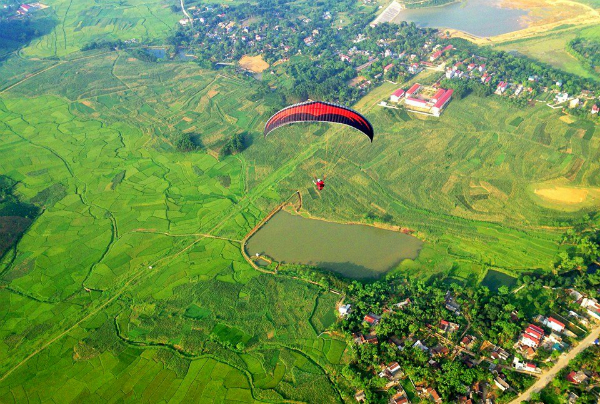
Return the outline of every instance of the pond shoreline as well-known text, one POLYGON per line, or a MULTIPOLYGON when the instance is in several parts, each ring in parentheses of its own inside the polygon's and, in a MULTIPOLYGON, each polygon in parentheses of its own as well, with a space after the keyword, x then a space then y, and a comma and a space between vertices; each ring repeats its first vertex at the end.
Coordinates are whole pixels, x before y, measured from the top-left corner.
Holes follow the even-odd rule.
POLYGON ((423 247, 424 240, 413 235, 414 231, 405 227, 379 223, 349 222, 336 221, 313 216, 291 201, 299 193, 295 193, 285 201, 278 205, 243 238, 241 245, 242 253, 248 263, 261 272, 277 273, 278 264, 291 263, 315 267, 340 274, 344 277, 356 279, 377 279, 395 268, 406 259, 417 259, 423 247), (277 266, 274 271, 258 266, 255 261, 262 256, 268 256, 277 266), (252 238, 263 229, 258 238, 252 238), (288 205, 295 205, 292 210, 288 205))

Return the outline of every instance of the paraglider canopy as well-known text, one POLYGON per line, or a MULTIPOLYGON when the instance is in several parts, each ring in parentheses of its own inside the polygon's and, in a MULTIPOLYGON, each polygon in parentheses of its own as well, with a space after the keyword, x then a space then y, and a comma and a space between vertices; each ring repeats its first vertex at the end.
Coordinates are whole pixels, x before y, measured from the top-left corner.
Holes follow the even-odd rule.
POLYGON ((354 128, 365 134, 372 143, 374 134, 373 128, 369 121, 362 115, 352 109, 342 106, 330 103, 318 101, 310 101, 289 106, 283 109, 274 114, 267 122, 265 126, 264 133, 265 137, 272 131, 277 128, 285 125, 300 122, 329 122, 343 124, 354 128))

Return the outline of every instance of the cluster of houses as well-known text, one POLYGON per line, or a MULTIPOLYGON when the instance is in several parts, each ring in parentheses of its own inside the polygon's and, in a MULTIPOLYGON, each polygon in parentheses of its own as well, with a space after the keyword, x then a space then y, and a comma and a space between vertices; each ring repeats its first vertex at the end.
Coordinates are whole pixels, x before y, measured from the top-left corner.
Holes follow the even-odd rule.
POLYGON ((450 101, 454 90, 450 89, 436 88, 427 88, 416 82, 406 91, 399 89, 390 95, 390 101, 396 103, 403 102, 407 109, 417 113, 421 113, 439 117, 450 101))
POLYGON ((464 64, 467 62, 456 62, 451 68, 446 69, 445 76, 448 79, 480 79, 482 83, 489 83, 493 77, 486 71, 486 65, 484 64, 469 63, 465 69, 464 64))
POLYGON ((587 297, 575 290, 573 288, 570 292, 570 296, 574 298, 574 303, 582 307, 589 318, 596 320, 600 320, 600 305, 596 299, 587 297))
MULTIPOLYGON (((452 356, 469 367, 479 366, 483 361, 489 362, 489 369, 493 376, 493 386, 502 392, 512 389, 503 369, 511 367, 514 371, 535 376, 541 375, 541 369, 530 360, 537 355, 538 348, 542 347, 548 351, 562 351, 569 346, 563 342, 563 337, 574 338, 578 336, 568 329, 576 326, 569 322, 569 327, 560 315, 553 314, 549 316, 538 315, 523 330, 514 346, 515 351, 521 355, 514 354, 488 341, 479 344, 476 336, 465 332, 457 338, 452 336, 458 334, 461 325, 443 318, 437 325, 427 325, 429 335, 422 340, 412 335, 403 338, 393 335, 386 341, 401 351, 410 346, 429 354, 428 366, 434 369, 441 369, 438 358, 452 356)), ((405 375, 400 365, 396 361, 379 365, 378 376, 387 380, 386 390, 393 387, 399 392, 390 398, 390 404, 410 402, 400 383, 400 379, 404 379, 405 375)), ((600 320, 600 303, 595 299, 584 296, 575 290, 569 289, 568 292, 574 303, 585 310, 586 318, 590 320, 600 320)), ((352 334, 356 344, 378 344, 384 342, 377 339, 374 327, 382 320, 380 315, 370 312, 363 317, 363 322, 371 328, 367 336, 359 333, 352 334)), ((469 386, 467 395, 460 398, 459 403, 469 403, 480 401, 491 402, 488 389, 482 394, 480 386, 469 386)), ((421 398, 429 401, 442 402, 437 392, 430 386, 417 384, 413 385, 421 398)), ((461 307, 449 290, 445 295, 444 304, 445 308, 456 316, 461 316, 461 307)), ((570 383, 577 384, 584 383, 590 376, 589 372, 574 371, 568 374, 567 379, 570 383)), ((409 297, 383 310, 384 314, 393 310, 401 310, 412 303, 409 297)), ((345 317, 353 311, 350 303, 338 307, 340 316, 345 317)), ((518 321, 518 311, 510 314, 514 321, 518 321)), ((571 312, 569 316, 577 315, 580 322, 585 316, 571 312)), ((396 97, 403 97, 405 93, 397 93, 396 97)), ((359 402, 361 392, 358 392, 356 397, 359 402)))
MULTIPOLYGON (((24 3, 19 5, 14 14, 14 18, 27 16, 34 11, 38 9, 48 8, 46 5, 38 2, 33 3, 24 3)), ((14 10, 13 8, 5 4, 2 8, 7 9, 11 12, 13 12, 9 10, 14 10)))

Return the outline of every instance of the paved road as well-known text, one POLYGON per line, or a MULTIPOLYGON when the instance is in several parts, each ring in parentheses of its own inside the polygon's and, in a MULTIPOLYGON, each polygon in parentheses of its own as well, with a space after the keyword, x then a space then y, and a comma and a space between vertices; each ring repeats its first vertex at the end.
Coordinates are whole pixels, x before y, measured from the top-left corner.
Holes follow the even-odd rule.
POLYGON ((590 334, 569 352, 560 356, 556 364, 548 371, 542 374, 538 380, 528 389, 510 403, 511 404, 517 404, 530 399, 532 393, 541 391, 562 369, 566 367, 573 358, 585 349, 592 345, 599 334, 600 330, 600 325, 596 325, 591 331, 590 334))

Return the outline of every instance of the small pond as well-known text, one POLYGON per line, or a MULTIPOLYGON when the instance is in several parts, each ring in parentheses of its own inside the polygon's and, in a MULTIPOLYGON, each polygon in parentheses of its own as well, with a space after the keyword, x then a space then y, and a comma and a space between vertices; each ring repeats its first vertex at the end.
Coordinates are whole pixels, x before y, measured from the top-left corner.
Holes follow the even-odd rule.
POLYGON ((517 279, 504 273, 497 271, 493 270, 489 270, 484 278, 481 283, 481 285, 487 287, 491 291, 496 293, 501 286, 506 286, 510 289, 516 284, 517 279))
POLYGON ((421 240, 406 234, 365 225, 343 224, 311 219, 281 211, 276 214, 254 235, 249 239, 246 248, 248 255, 263 254, 283 263, 292 263, 309 265, 337 272, 349 278, 362 279, 376 278, 389 271, 405 259, 416 259, 423 244, 421 240))
POLYGON ((165 48, 147 48, 146 51, 149 54, 157 58, 158 59, 166 59, 167 57, 167 49, 165 48))

